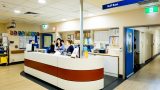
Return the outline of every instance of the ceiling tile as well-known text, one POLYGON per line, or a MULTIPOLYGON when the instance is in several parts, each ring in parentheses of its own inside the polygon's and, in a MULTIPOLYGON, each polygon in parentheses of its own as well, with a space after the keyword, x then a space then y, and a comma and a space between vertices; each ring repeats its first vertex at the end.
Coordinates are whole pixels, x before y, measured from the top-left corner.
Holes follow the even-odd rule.
MULTIPOLYGON (((41 23, 48 22, 58 22, 62 21, 62 19, 72 20, 73 19, 77 19, 79 18, 80 10, 79 12, 80 6, 80 0, 46 0, 47 3, 45 4, 40 4, 39 5, 38 0, 0 0, 0 21, 9 21, 13 19, 17 20, 15 21, 33 22, 41 23), (29 11, 39 13, 38 15, 25 15, 24 13, 26 12, 29 11), (19 10, 23 13, 20 14, 16 14, 13 12, 15 9, 19 10)), ((119 0, 84 0, 84 17, 88 17, 89 15, 90 14, 99 15, 122 11, 129 10, 137 8, 141 8, 137 5, 131 5, 123 7, 106 10, 102 10, 102 5, 106 3, 112 3, 110 2, 121 1, 119 0)))

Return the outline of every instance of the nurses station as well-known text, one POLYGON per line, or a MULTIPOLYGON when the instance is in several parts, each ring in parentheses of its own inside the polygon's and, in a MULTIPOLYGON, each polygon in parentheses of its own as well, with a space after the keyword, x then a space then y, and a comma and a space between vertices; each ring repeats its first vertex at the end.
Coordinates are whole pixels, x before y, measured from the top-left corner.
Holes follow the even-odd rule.
MULTIPOLYGON (((3 23, 0 22, 0 67, 6 68, 5 67, 16 68, 15 71, 17 74, 33 83, 33 87, 37 85, 42 86, 46 89, 57 90, 112 90, 122 83, 124 81, 129 78, 142 68, 148 61, 159 55, 160 35, 160 24, 159 1, 157 0, 32 0, 10 0, 0 0, 0 15, 1 17, 1 7, 4 14, 0 19, 3 23), (9 10, 10 7, 14 8, 14 14, 10 14, 9 10), (17 5, 21 4, 21 6, 17 5)), ((29 81, 23 81, 24 85, 29 81)), ((0 69, 0 73, 5 70, 0 69)), ((9 90, 8 88, 3 90, 9 90)))

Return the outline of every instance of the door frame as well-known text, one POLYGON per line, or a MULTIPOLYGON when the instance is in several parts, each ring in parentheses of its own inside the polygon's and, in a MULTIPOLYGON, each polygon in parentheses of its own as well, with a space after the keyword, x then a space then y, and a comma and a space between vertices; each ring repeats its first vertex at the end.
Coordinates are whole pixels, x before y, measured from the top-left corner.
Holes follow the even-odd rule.
POLYGON ((44 47, 44 42, 45 44, 44 40, 45 35, 46 36, 50 36, 51 38, 51 42, 53 42, 53 35, 48 33, 42 33, 42 48, 44 49, 48 49, 48 47, 44 47))
MULTIPOLYGON (((123 47, 121 48, 123 52, 123 63, 124 61, 123 70, 123 79, 126 79, 125 71, 126 72, 125 68, 126 64, 125 66, 126 63, 125 61, 126 59, 125 54, 126 50, 125 49, 126 46, 125 41, 126 43, 125 34, 125 28, 133 28, 142 27, 146 27, 150 26, 151 27, 156 26, 160 26, 160 24, 145 24, 147 25, 142 24, 140 25, 135 25, 131 26, 133 25, 129 26, 122 26, 123 30, 122 28, 123 32, 123 47)), ((154 43, 153 44, 154 46, 154 43)), ((154 52, 153 51, 153 53, 154 53, 154 52)), ((154 57, 154 54, 153 55, 154 57)))
POLYGON ((126 47, 127 49, 126 42, 126 32, 127 28, 132 28, 130 27, 125 27, 124 30, 124 49, 125 47, 124 51, 124 55, 125 61, 124 59, 125 64, 124 67, 125 71, 124 74, 126 79, 133 75, 134 73, 134 28, 133 30, 133 34, 132 45, 133 59, 133 72, 131 73, 127 76, 126 73, 126 47))

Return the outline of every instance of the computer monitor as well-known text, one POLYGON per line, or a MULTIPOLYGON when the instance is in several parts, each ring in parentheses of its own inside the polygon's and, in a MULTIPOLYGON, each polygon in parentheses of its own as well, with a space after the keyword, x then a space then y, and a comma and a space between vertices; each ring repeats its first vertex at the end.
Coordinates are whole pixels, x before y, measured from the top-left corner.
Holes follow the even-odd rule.
POLYGON ((32 44, 27 44, 26 47, 26 51, 32 51, 32 44))

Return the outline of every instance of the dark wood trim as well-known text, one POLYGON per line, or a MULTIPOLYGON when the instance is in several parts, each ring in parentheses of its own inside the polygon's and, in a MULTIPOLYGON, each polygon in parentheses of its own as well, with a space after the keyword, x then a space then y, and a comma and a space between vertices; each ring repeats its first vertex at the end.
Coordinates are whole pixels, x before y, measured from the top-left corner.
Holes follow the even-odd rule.
POLYGON ((11 54, 20 54, 24 53, 24 50, 11 50, 11 54))
POLYGON ((99 80, 104 78, 104 68, 97 69, 93 70, 71 70, 57 67, 49 65, 34 61, 26 59, 25 60, 25 66, 32 68, 37 70, 48 74, 62 79, 70 81, 85 82, 94 81, 99 80))

